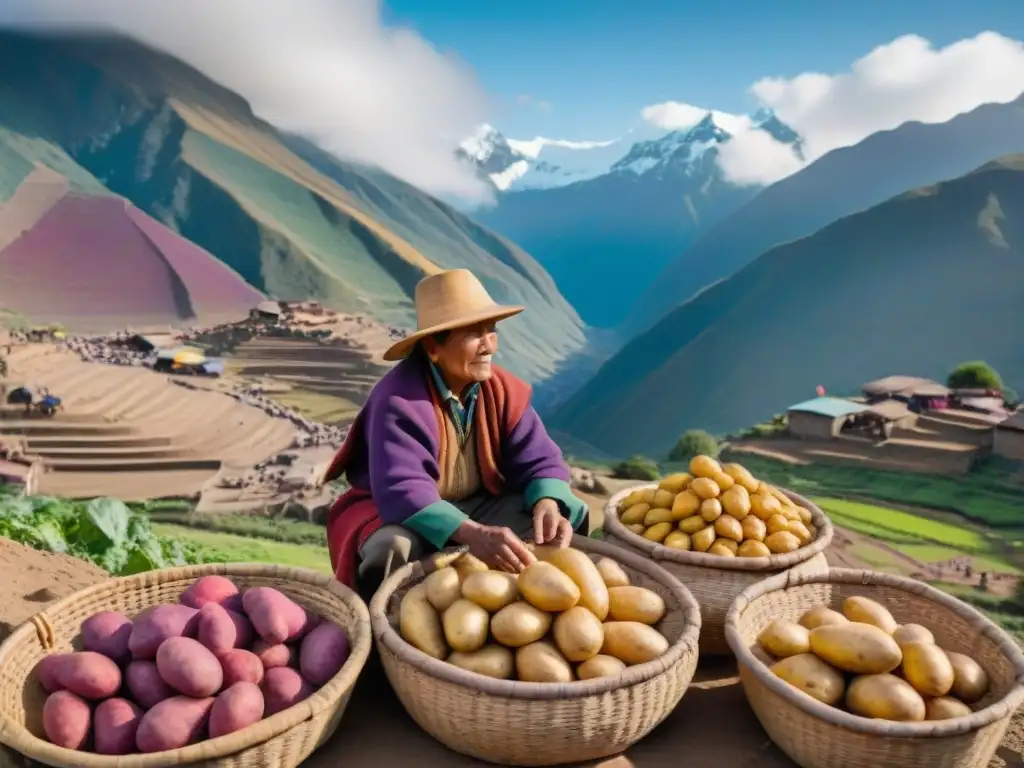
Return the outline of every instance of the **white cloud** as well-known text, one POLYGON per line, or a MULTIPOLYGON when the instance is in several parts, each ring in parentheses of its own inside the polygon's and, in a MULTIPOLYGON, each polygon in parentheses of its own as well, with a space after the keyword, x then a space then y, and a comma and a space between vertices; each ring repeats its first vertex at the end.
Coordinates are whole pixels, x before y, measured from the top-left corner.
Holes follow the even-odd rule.
POLYGON ((333 153, 376 165, 430 192, 473 200, 486 200, 492 193, 490 186, 453 157, 452 148, 480 122, 488 108, 487 101, 470 70, 451 56, 442 54, 411 29, 385 27, 380 18, 380 0, 87 0, 1 0, 0 25, 60 30, 93 28, 123 33, 175 55, 246 98, 258 115, 285 130, 302 133, 333 153))
POLYGON ((544 112, 550 112, 553 108, 553 104, 549 101, 536 99, 530 94, 524 93, 517 95, 515 100, 516 104, 521 107, 533 107, 538 110, 544 112))
POLYGON ((651 124, 668 131, 685 129, 696 125, 710 112, 718 126, 730 134, 737 134, 749 129, 753 123, 747 115, 737 115, 716 110, 711 110, 680 102, 670 101, 648 106, 642 110, 641 117, 651 124))
MULTIPOLYGON (((727 178, 737 184, 770 184, 794 172, 832 150, 855 144, 877 131, 893 129, 906 122, 941 123, 986 103, 1007 103, 1024 92, 1024 44, 990 31, 939 48, 917 35, 905 35, 875 49, 853 63, 848 71, 836 74, 804 73, 791 78, 771 77, 757 81, 749 91, 760 105, 772 109, 779 119, 803 137, 802 157, 749 123, 720 148, 718 162, 727 178)), ((709 111, 674 102, 648 106, 642 113, 645 120, 666 129, 693 124, 709 111)))

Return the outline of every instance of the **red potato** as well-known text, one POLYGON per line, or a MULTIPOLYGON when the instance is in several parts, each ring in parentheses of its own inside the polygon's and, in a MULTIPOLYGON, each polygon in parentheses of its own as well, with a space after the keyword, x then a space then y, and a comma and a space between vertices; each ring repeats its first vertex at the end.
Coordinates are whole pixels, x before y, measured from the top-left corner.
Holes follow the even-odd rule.
POLYGON ((270 587, 255 587, 247 590, 242 596, 244 609, 255 630, 263 640, 272 645, 286 642, 299 638, 307 631, 313 615, 281 592, 270 587))
POLYGON ((226 609, 216 603, 211 602, 204 605, 199 611, 197 640, 217 656, 232 649, 246 647, 251 643, 253 632, 250 622, 244 615, 226 609))
POLYGON ((211 709, 209 721, 209 738, 215 738, 240 730, 261 720, 264 712, 264 696, 258 685, 247 682, 239 682, 226 689, 217 696, 211 709))
POLYGON ((156 665, 161 678, 170 686, 181 694, 195 698, 203 698, 211 696, 221 689, 223 681, 223 670, 217 657, 195 639, 179 637, 166 640, 160 647, 156 656, 156 665))
POLYGON ((161 678, 155 662, 146 660, 131 661, 126 668, 125 675, 128 689, 135 701, 147 710, 164 700, 173 697, 177 693, 161 678))
POLYGON ((303 677, 316 687, 322 686, 340 670, 349 655, 349 639, 345 630, 333 623, 325 621, 321 623, 304 637, 301 643, 299 654, 299 669, 303 677))
POLYGON ((150 753, 179 748, 203 740, 214 699, 211 697, 198 699, 185 696, 176 696, 159 703, 143 715, 136 733, 136 746, 141 753, 150 753))
POLYGON ((270 644, 261 640, 257 640, 253 643, 252 651, 260 660, 265 671, 277 667, 296 666, 298 658, 296 648, 282 643, 276 644, 270 644))
POLYGON ((77 750, 84 746, 89 736, 91 715, 89 704, 81 698, 66 690, 61 690, 49 695, 44 704, 42 716, 44 731, 48 740, 57 746, 77 750))
POLYGON ((254 653, 243 649, 232 649, 218 657, 223 670, 223 684, 225 688, 229 687, 239 682, 248 682, 259 685, 264 677, 264 665, 254 653))
POLYGON ((104 611, 95 614, 84 621, 81 626, 82 644, 84 650, 98 652, 118 663, 125 661, 129 654, 128 646, 133 627, 132 621, 122 613, 113 611, 104 611))
POLYGON ((56 667, 56 681, 59 688, 69 691, 85 699, 96 700, 108 698, 115 695, 121 687, 122 675, 119 667, 109 658, 96 652, 85 651, 67 654, 56 667))
POLYGON ((129 642, 129 649, 135 659, 151 659, 155 657, 157 650, 166 639, 174 637, 195 637, 198 627, 198 610, 184 605, 157 605, 145 611, 136 618, 129 642))
POLYGON ((186 589, 179 598, 179 602, 183 605, 198 609, 209 603, 214 603, 231 610, 241 611, 241 596, 236 585, 227 578, 219 575, 208 575, 200 578, 186 589))
POLYGON ((61 685, 59 684, 58 667, 69 654, 65 653, 48 655, 41 660, 36 667, 37 677, 44 690, 49 694, 61 689, 61 685))
POLYGON ((302 677, 300 673, 293 669, 286 667, 276 667, 266 671, 261 687, 264 697, 266 716, 274 715, 308 698, 315 690, 311 684, 302 677))
POLYGON ((123 698, 112 698, 104 701, 96 708, 93 719, 94 747, 96 753, 108 755, 125 755, 133 753, 136 748, 136 734, 144 711, 134 703, 123 698))

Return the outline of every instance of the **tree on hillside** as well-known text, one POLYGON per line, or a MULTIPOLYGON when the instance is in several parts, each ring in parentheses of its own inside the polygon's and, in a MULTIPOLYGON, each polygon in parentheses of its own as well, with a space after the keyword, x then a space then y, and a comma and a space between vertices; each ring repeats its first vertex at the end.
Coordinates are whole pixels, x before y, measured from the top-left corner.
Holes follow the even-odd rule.
POLYGON ((671 451, 668 456, 669 461, 676 462, 687 462, 695 456, 704 454, 713 457, 717 457, 719 450, 719 445, 717 440, 707 432, 702 430, 689 430, 683 434, 671 451))
POLYGON ((656 462, 641 455, 635 455, 616 465, 613 469, 613 476, 620 479, 630 479, 650 481, 657 480, 661 474, 656 462))
POLYGON ((1003 383, 1001 377, 991 366, 982 361, 968 361, 960 364, 954 368, 947 378, 947 386, 952 389, 970 389, 974 388, 1003 390, 1003 383))

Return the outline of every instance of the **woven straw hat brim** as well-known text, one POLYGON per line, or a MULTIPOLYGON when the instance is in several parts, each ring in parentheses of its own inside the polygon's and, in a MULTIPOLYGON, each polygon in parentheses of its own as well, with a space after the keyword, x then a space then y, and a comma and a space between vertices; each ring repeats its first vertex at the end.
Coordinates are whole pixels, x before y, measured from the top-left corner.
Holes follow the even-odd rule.
POLYGON ((417 342, 436 333, 453 330, 473 325, 490 320, 497 321, 504 320, 520 313, 526 308, 522 306, 508 306, 496 305, 491 308, 466 315, 462 317, 426 328, 420 329, 392 345, 384 354, 383 359, 390 362, 401 360, 410 354, 417 342))

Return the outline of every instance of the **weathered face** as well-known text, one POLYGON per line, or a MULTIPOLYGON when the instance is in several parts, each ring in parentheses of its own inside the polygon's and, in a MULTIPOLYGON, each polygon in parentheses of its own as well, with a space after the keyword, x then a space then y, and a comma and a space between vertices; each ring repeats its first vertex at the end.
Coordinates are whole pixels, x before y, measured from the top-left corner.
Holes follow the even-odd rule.
POLYGON ((488 380, 492 374, 491 359, 498 347, 498 339, 495 322, 490 321, 469 327, 457 329, 450 332, 441 344, 434 339, 427 339, 425 343, 428 355, 440 369, 447 383, 454 389, 460 389, 474 382, 482 382, 488 380))

